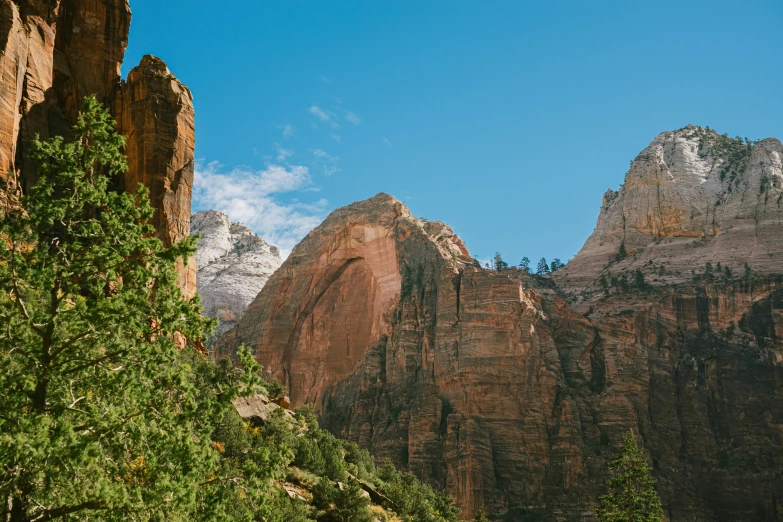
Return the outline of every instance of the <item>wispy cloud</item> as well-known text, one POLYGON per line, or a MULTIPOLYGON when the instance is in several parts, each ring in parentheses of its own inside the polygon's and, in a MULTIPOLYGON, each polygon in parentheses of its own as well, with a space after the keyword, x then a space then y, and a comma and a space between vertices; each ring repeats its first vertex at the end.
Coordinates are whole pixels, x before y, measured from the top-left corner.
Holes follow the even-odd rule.
POLYGON ((338 165, 339 157, 334 156, 321 149, 315 149, 312 151, 315 158, 315 164, 322 169, 323 174, 328 177, 341 171, 338 165))
POLYGON ((296 130, 294 126, 290 124, 286 124, 281 127, 282 130, 282 134, 283 138, 290 138, 294 136, 295 136, 295 130, 296 130))
POLYGON ((383 139, 384 145, 385 143, 388 147, 392 147, 392 143, 385 137, 383 139))
POLYGON ((309 108, 309 112, 316 117, 321 121, 330 125, 335 129, 340 127, 337 116, 332 112, 323 109, 315 105, 314 105, 309 108))
POLYGON ((289 157, 293 156, 294 151, 283 148, 280 144, 275 144, 275 148, 277 153, 276 160, 279 162, 286 162, 289 157))
POLYGON ((328 203, 323 199, 314 203, 282 203, 279 198, 281 194, 312 189, 312 181, 308 167, 302 166, 268 165, 264 170, 253 170, 244 166, 226 170, 217 162, 197 165, 194 186, 194 201, 196 210, 216 209, 227 214, 232 221, 240 222, 248 226, 267 241, 279 247, 282 254, 287 256, 298 241, 322 221, 328 203))
POLYGON ((330 79, 324 75, 320 75, 319 78, 319 80, 323 83, 327 84, 331 84, 332 83, 331 79, 330 79))
POLYGON ((344 119, 354 125, 359 125, 363 122, 362 121, 356 114, 348 110, 345 114, 344 119))
POLYGON ((341 142, 342 139, 340 135, 335 134, 331 134, 330 136, 332 139, 338 143, 342 143, 341 142))

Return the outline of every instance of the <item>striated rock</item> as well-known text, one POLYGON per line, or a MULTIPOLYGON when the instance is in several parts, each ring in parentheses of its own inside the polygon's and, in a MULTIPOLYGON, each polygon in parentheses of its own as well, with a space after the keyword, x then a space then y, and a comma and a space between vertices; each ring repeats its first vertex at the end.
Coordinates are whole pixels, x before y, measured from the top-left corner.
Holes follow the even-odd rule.
POLYGON ((18 195, 17 179, 14 170, 14 165, 20 118, 20 106, 24 91, 24 79, 27 61, 27 35, 18 8, 11 0, 0 0, 0 179, 4 183, 0 188, 0 210, 9 204, 8 198, 13 199, 18 195))
MULTIPOLYGON (((174 244, 190 234, 190 217, 194 169, 195 131, 192 96, 189 90, 172 75, 163 60, 146 54, 138 66, 131 71, 116 91, 112 109, 120 132, 125 135, 129 169, 120 186, 133 193, 140 183, 149 189, 151 202, 157 211, 152 221, 165 245, 174 244)), ((192 258, 187 267, 181 267, 179 284, 188 298, 196 294, 196 261, 192 258)))
POLYGON ((227 215, 217 211, 211 210, 193 214, 191 221, 191 234, 199 233, 198 248, 195 258, 198 270, 198 290, 203 306, 203 313, 208 316, 218 318, 221 322, 215 332, 216 337, 233 327, 273 273, 282 263, 278 248, 268 244, 246 227, 237 223, 231 223, 227 215))
MULTIPOLYGON (((193 175, 194 134, 192 97, 187 89, 173 77, 161 60, 146 56, 125 83, 120 84, 120 68, 127 45, 131 15, 128 0, 0 0, 0 208, 13 208, 18 197, 36 182, 36 167, 29 158, 29 146, 36 134, 43 139, 58 135, 67 135, 84 97, 93 94, 112 108, 120 129, 127 139, 130 170, 123 183, 130 190, 135 190, 140 181, 150 189, 156 210, 155 224, 162 240, 169 245, 188 236, 193 175)), ((195 292, 196 280, 195 261, 180 267, 180 285, 188 297, 195 292)))
POLYGON ((109 103, 120 78, 120 70, 127 46, 131 19, 131 12, 128 0, 61 0, 57 31, 55 59, 54 84, 60 106, 71 121, 75 119, 84 97, 93 94, 104 103, 109 103))
MULTIPOLYGON (((636 431, 645 445, 669 520, 777 520, 781 518, 783 443, 783 287, 774 276, 707 285, 678 284, 647 291, 631 291, 594 301, 587 317, 537 279, 513 269, 499 273, 478 268, 462 243, 445 224, 419 221, 396 199, 383 194, 336 211, 301 242, 269 281, 234 328, 219 339, 217 353, 230 356, 240 343, 250 344, 267 373, 285 385, 293 407, 314 402, 323 425, 337 435, 359 443, 380 458, 388 458, 453 495, 468 517, 480 505, 511 520, 593 520, 598 496, 604 492, 608 465, 628 428, 636 431)), ((680 232, 685 238, 694 228, 681 219, 680 232)))
POLYGON ((778 139, 766 139, 752 144, 737 138, 731 139, 704 128, 689 126, 678 131, 661 133, 634 161, 619 192, 610 191, 605 195, 596 228, 579 253, 555 278, 560 286, 574 295, 580 292, 594 293, 600 291, 599 278, 642 270, 650 283, 671 284, 692 280, 694 273, 704 273, 707 262, 729 268, 735 274, 743 273, 745 261, 756 274, 772 274, 781 272, 783 212, 783 145, 778 139), (622 245, 628 256, 617 260, 622 245))

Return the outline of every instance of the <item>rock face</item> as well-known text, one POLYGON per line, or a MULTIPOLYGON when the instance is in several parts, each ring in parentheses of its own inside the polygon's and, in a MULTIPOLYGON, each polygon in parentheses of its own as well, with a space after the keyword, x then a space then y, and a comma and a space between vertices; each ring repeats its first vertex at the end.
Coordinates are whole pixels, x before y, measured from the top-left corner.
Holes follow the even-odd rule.
MULTIPOLYGON (((293 406, 314 402, 326 428, 369 449, 379 458, 386 457, 453 495, 468 517, 479 505, 496 514, 507 513, 510 520, 593 520, 597 497, 604 492, 608 465, 628 428, 636 431, 645 445, 669 520, 779 520, 783 513, 783 289, 776 277, 760 274, 723 281, 673 284, 592 297, 590 302, 568 303, 550 279, 539 279, 513 269, 498 273, 477 267, 462 242, 442 223, 419 221, 396 199, 383 194, 334 212, 299 244, 270 280, 235 327, 220 339, 217 354, 230 355, 241 342, 251 346, 268 373, 285 385, 293 406)), ((680 218, 682 237, 694 228, 680 218)), ((574 289, 578 274, 572 267, 567 275, 574 289)), ((626 222, 641 223, 628 206, 626 222)), ((629 251, 638 247, 636 240, 626 239, 629 251)))
MULTIPOLYGON (((151 202, 157 211, 152 221, 165 245, 171 245, 190 234, 190 218, 194 170, 195 131, 192 98, 190 91, 172 75, 163 61, 147 54, 116 90, 113 108, 119 131, 126 136, 126 151, 129 169, 121 184, 126 191, 134 192, 140 183, 149 189, 151 202)), ((196 287, 196 261, 192 258, 188 265, 179 267, 180 278, 179 283, 187 297, 194 295, 196 287)))
POLYGON ((203 306, 203 313, 208 316, 218 318, 220 323, 215 332, 216 337, 233 327, 246 310, 251 301, 256 297, 269 278, 283 264, 278 248, 268 244, 246 227, 237 223, 231 223, 228 216, 220 212, 211 210, 193 214, 191 221, 191 233, 200 233, 195 261, 198 269, 197 287, 203 306))
MULTIPOLYGON (((122 183, 133 191, 140 181, 150 188, 154 206, 157 210, 155 220, 159 236, 168 245, 189 235, 190 200, 193 178, 194 130, 192 98, 188 90, 175 79, 159 59, 146 56, 125 82, 120 83, 120 69, 127 45, 131 16, 128 0, 0 0, 0 183, 0 209, 12 209, 18 197, 36 182, 36 167, 29 159, 29 143, 38 134, 44 139, 57 135, 66 135, 74 122, 83 98, 92 94, 112 109, 121 133, 126 136, 130 170, 122 183)), ((180 267, 180 284, 187 296, 195 292, 195 262, 187 267, 180 267)))
POLYGON ((678 131, 661 133, 633 162, 620 191, 606 192, 595 231, 578 254, 556 278, 562 288, 571 292, 600 291, 599 278, 642 269, 650 283, 672 284, 684 282, 705 271, 707 262, 729 268, 735 274, 743 272, 745 262, 757 274, 781 273, 783 210, 783 145, 778 139, 767 139, 754 143, 747 143, 738 138, 731 139, 704 128, 689 126, 678 131), (617 259, 622 246, 628 256, 623 259, 617 259))

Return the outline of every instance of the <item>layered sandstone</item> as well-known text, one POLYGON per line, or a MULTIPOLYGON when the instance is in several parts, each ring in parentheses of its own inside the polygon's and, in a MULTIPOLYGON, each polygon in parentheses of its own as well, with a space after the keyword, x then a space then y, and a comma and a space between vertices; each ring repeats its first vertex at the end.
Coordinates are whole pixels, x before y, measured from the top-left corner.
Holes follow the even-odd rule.
MULTIPOLYGON (((113 106, 113 112, 118 123, 118 130, 127 137, 125 150, 128 160, 128 171, 121 183, 123 189, 133 193, 140 184, 148 188, 151 202, 156 211, 152 221, 165 245, 172 245, 190 234, 190 217, 194 171, 195 130, 192 94, 169 70, 165 62, 147 54, 116 90, 113 106)), ((196 292, 196 261, 192 258, 186 267, 180 267, 180 285, 188 298, 196 292)))
POLYGON ((642 270, 651 284, 664 285, 687 281, 706 270, 706 263, 728 267, 734 275, 743 273, 745 262, 756 275, 781 273, 783 210, 783 143, 773 138, 752 143, 718 134, 706 128, 689 126, 678 131, 661 133, 632 163, 623 185, 618 192, 610 190, 605 194, 595 230, 576 257, 555 276, 560 286, 571 293, 600 291, 599 278, 642 270), (618 260, 621 247, 628 256, 618 260))
POLYGON ((612 295, 591 303, 592 309, 580 312, 542 281, 514 270, 499 273, 478 268, 457 236, 444 224, 419 221, 396 199, 383 194, 334 212, 299 244, 253 302, 236 327, 219 340, 218 354, 230 355, 241 342, 251 346, 268 373, 286 386, 293 406, 314 402, 326 428, 371 450, 378 458, 389 458, 454 496, 468 517, 478 505, 512 520, 594 520, 595 501, 604 490, 608 464, 627 429, 635 429, 645 446, 670 520, 778 520, 781 516, 783 446, 783 286, 765 276, 706 285, 682 284, 612 295))
POLYGON ((197 288, 203 307, 203 313, 208 316, 218 318, 220 322, 215 332, 216 337, 233 327, 266 283, 269 278, 282 264, 279 249, 267 243, 248 228, 238 223, 231 223, 228 216, 218 211, 211 210, 194 214, 191 219, 191 234, 199 234, 197 254, 194 256, 198 271, 197 288))
MULTIPOLYGON (((131 14, 128 0, 0 0, 0 183, 0 209, 13 207, 18 197, 36 182, 36 167, 29 157, 29 146, 35 135, 45 139, 58 135, 67 135, 84 97, 92 94, 111 108, 127 141, 130 169, 123 183, 132 191, 140 181, 150 188, 156 210, 155 222, 160 238, 169 245, 189 235, 190 198, 193 176, 194 135, 192 99, 189 92, 168 71, 162 61, 146 56, 124 84, 120 82, 120 68, 127 45, 131 14)), ((195 292, 195 263, 180 267, 180 284, 188 296, 195 292)))

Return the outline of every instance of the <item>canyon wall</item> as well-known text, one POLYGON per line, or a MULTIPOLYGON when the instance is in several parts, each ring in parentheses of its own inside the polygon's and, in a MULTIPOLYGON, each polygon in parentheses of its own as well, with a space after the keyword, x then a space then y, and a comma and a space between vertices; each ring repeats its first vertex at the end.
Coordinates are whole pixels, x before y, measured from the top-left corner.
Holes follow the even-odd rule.
MULTIPOLYGON (((124 83, 120 79, 120 69, 128 42, 131 13, 128 0, 0 0, 0 206, 10 210, 21 195, 36 182, 36 167, 29 158, 30 142, 37 135, 44 139, 57 135, 67 135, 85 96, 94 95, 111 110, 118 122, 118 129, 126 138, 126 151, 129 157, 129 171, 120 184, 132 192, 140 181, 151 190, 152 205, 156 208, 155 223, 160 238, 168 245, 188 236, 194 162, 194 121, 192 96, 159 59, 146 55, 124 83)), ((180 285, 187 296, 195 294, 196 278, 195 261, 180 267, 180 285)))
POLYGON ((691 161, 726 164, 735 150, 707 149, 706 129, 689 128, 657 138, 648 150, 663 150, 668 174, 654 158, 638 157, 619 194, 607 196, 597 230, 574 261, 550 278, 533 276, 514 269, 498 272, 480 269, 458 237, 443 223, 417 220, 398 200, 383 194, 336 211, 300 243, 239 320, 218 342, 218 355, 231 355, 241 342, 250 345, 269 376, 285 384, 293 406, 315 403, 324 427, 404 467, 453 495, 468 517, 479 506, 511 520, 593 520, 598 496, 604 492, 610 462, 628 428, 637 431, 646 451, 669 519, 698 521, 779 520, 783 515, 783 292, 776 204, 780 197, 778 141, 766 140, 735 156, 746 163, 724 175, 721 205, 714 204, 710 175, 688 169, 691 161), (597 282, 601 275, 629 276, 639 269, 648 281, 637 287, 602 289, 597 282), (691 273, 713 254, 735 270, 730 277, 691 273), (762 172, 768 177, 762 198, 753 183, 762 172), (743 252, 750 253, 751 272, 742 271, 743 252), (657 206, 644 205, 654 192, 661 195, 657 206), (697 143, 695 156, 682 153, 694 139, 697 143), (712 241, 729 241, 735 248, 717 248, 712 241), (694 208, 709 209, 710 218, 697 216, 694 208), (743 227, 752 209, 752 233, 743 227), (671 248, 657 257, 650 250, 671 248), (618 261, 621 241, 627 251, 618 261))

